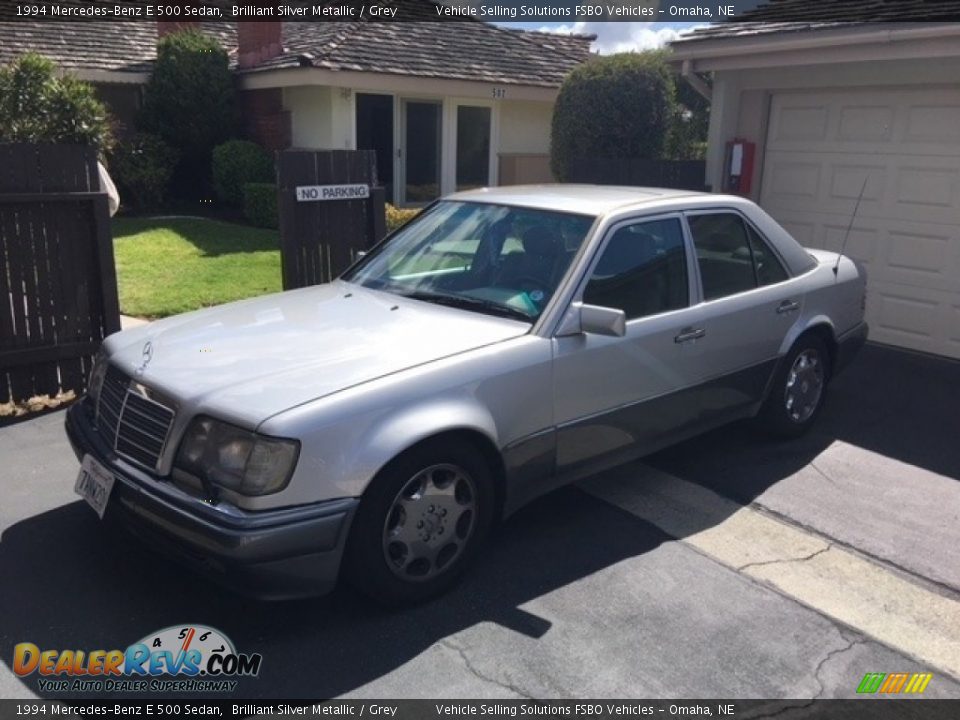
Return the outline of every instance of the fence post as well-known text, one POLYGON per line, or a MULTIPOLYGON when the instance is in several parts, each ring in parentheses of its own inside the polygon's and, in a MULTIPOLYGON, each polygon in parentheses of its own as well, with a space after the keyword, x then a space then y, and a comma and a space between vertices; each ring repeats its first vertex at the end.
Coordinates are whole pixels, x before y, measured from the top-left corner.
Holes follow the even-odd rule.
POLYGON ((336 277, 352 263, 358 253, 366 250, 384 236, 384 189, 376 187, 375 152, 370 150, 301 151, 290 150, 281 152, 278 164, 278 205, 280 224, 284 290, 327 282, 336 277), (366 185, 369 191, 367 198, 346 196, 336 193, 351 191, 355 185, 366 185), (303 195, 298 198, 298 188, 303 188, 303 195), (331 191, 330 186, 341 186, 331 191))

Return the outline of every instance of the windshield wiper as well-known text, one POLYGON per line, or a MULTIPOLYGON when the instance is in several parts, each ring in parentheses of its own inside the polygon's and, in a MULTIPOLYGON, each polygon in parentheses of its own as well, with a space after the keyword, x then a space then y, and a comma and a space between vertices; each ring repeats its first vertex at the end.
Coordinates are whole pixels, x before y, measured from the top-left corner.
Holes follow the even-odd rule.
POLYGON ((442 305, 467 309, 474 309, 491 314, 521 320, 528 323, 533 322, 533 318, 522 311, 493 301, 462 295, 452 295, 432 293, 419 291, 401 293, 405 297, 442 305))

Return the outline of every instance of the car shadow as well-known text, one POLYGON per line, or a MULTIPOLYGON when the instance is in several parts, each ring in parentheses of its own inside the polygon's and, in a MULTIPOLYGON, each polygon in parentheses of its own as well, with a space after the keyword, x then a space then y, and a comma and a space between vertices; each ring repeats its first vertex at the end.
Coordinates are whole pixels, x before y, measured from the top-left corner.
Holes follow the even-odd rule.
POLYGON ((960 362, 868 343, 848 369, 838 375, 830 385, 824 408, 811 431, 799 439, 784 441, 764 440, 749 422, 732 424, 645 458, 646 463, 709 488, 746 505, 776 483, 798 472, 837 440, 955 480, 960 480, 960 444, 956 439, 957 420, 954 388, 960 387, 960 362))
MULTIPOLYGON (((360 687, 397 668, 450 635, 481 622, 494 622, 535 639, 550 630, 550 621, 519 609, 523 604, 627 558, 650 552, 669 538, 654 527, 573 487, 559 490, 522 510, 497 529, 483 556, 453 591, 430 603, 401 610, 386 610, 342 586, 326 598, 267 604, 237 596, 159 556, 118 528, 103 526, 83 502, 73 503, 14 524, 0 539, 0 655, 3 663, 12 664, 13 646, 20 642, 32 642, 42 649, 121 649, 156 630, 188 622, 216 627, 231 638, 240 652, 260 652, 264 659, 259 679, 242 679, 236 694, 243 697, 313 698, 338 696, 360 687)), ((40 692, 36 673, 22 680, 34 693, 55 698, 57 693, 40 692)))
MULTIPOLYGON (((15 643, 31 642, 43 649, 120 649, 161 628, 187 623, 210 625, 230 636, 240 652, 259 652, 265 657, 259 678, 241 680, 234 697, 329 698, 354 691, 400 667, 449 636, 479 623, 495 623, 535 639, 550 631, 551 621, 522 609, 526 603, 627 559, 650 553, 670 538, 656 527, 575 487, 566 487, 530 504, 499 527, 475 566, 452 592, 430 603, 401 610, 384 610, 342 586, 327 598, 279 603, 263 603, 239 597, 163 558, 122 532, 102 526, 83 503, 72 503, 9 526, 0 541, 0 661, 10 665, 15 643)), ((835 381, 829 400, 814 432, 788 444, 762 440, 744 424, 722 429, 653 456, 648 461, 745 503, 797 471, 837 438, 960 480, 960 445, 952 437, 947 393, 960 377, 960 364, 868 346, 855 364, 835 381)), ((36 673, 21 680, 33 692, 55 698, 55 693, 39 692, 36 673)), ((723 522, 716 513, 703 523, 723 522)))

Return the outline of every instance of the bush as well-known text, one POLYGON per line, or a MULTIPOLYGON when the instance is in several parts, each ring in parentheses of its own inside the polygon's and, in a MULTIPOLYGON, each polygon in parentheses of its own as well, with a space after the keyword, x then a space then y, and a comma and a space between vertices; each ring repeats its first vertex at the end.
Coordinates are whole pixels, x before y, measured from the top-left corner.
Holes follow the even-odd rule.
POLYGON ((233 78, 229 69, 227 54, 216 41, 196 30, 190 29, 167 35, 158 42, 156 65, 144 93, 144 102, 138 123, 141 130, 154 133, 181 153, 174 177, 174 185, 181 198, 192 200, 209 198, 211 188, 211 161, 213 148, 234 136, 237 123, 233 78))
POLYGON ((419 214, 420 208, 414 208, 400 209, 388 203, 386 205, 386 230, 389 233, 394 231, 411 220, 419 214))
POLYGON ((241 140, 232 140, 214 148, 212 170, 214 191, 219 199, 234 206, 240 206, 244 199, 243 186, 250 183, 269 183, 275 181, 275 174, 273 160, 268 152, 255 143, 241 140))
POLYGON ((551 132, 551 168, 557 180, 564 181, 569 178, 573 162, 584 157, 614 158, 621 157, 659 159, 663 157, 676 115, 675 86, 662 52, 651 52, 618 54, 591 59, 571 72, 563 83, 554 109, 551 132))
POLYGON ((137 133, 121 141, 110 156, 110 172, 120 191, 121 198, 137 209, 157 208, 163 205, 168 185, 179 155, 176 150, 172 149, 157 135, 146 133, 137 133))
POLYGON ((107 111, 103 104, 96 98, 92 87, 70 75, 59 76, 55 64, 43 56, 33 53, 25 53, 7 68, 0 68, 0 141, 9 142, 90 144, 102 150, 108 149, 112 140, 107 111))
POLYGON ((256 226, 275 229, 279 227, 279 222, 277 198, 277 187, 271 183, 248 183, 243 185, 243 209, 244 217, 252 224, 256 226))

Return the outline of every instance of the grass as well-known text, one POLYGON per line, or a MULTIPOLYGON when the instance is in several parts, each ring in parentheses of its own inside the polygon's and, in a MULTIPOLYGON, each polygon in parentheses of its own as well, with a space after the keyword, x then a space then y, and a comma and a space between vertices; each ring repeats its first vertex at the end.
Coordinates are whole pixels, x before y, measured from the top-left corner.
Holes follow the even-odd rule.
POLYGON ((186 219, 117 218, 112 222, 121 312, 138 317, 157 318, 281 290, 281 267, 278 232, 213 220, 186 219))

